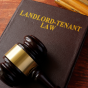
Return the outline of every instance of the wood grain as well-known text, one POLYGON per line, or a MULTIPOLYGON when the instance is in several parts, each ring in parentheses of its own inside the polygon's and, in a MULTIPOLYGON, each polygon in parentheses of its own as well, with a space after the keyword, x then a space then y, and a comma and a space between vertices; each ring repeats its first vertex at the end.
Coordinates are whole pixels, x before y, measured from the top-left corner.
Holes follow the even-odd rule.
MULTIPOLYGON (((68 88, 88 88, 88 34, 87 36, 82 49, 76 64, 72 75, 71 79, 69 83, 68 88)), ((0 35, 1 35, 9 21, 15 11, 17 7, 21 1, 22 0, 0 0, 0 35)), ((35 1, 41 2, 55 6, 56 6, 60 7, 56 4, 55 4, 54 0, 35 0, 35 1)))

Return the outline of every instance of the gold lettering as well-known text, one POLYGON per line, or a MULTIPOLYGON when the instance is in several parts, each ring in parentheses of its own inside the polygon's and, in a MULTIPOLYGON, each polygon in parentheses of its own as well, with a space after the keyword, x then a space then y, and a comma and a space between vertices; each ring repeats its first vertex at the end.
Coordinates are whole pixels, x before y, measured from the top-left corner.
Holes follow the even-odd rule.
POLYGON ((78 33, 82 27, 78 26, 78 31, 77 29, 78 33))
POLYGON ((38 15, 37 19, 35 19, 40 21, 39 17, 40 19, 40 15, 38 15))
POLYGON ((67 28, 73 30, 72 28, 72 24, 67 28))
POLYGON ((32 19, 36 19, 37 18, 37 14, 34 14, 32 19))
POLYGON ((57 25, 58 26, 60 22, 63 22, 58 20, 56 21, 58 22, 57 25))
POLYGON ((42 18, 41 16, 41 21, 45 21, 46 19, 46 17, 44 15, 42 18))
POLYGON ((56 27, 57 26, 51 25, 50 26, 50 30, 52 30, 53 31, 56 27))
POLYGON ((68 28, 69 25, 70 24, 65 22, 64 28, 68 28))
POLYGON ((42 23, 40 27, 41 28, 42 28, 46 29, 51 28, 49 29, 53 31, 56 27, 57 26, 63 27, 64 28, 72 30, 79 32, 82 27, 76 25, 72 25, 72 24, 61 21, 57 20, 57 24, 55 21, 55 19, 44 16, 41 17, 41 15, 36 14, 29 12, 31 13, 28 12, 24 13, 24 10, 21 10, 20 14, 18 15, 23 16, 30 18, 29 17, 32 19, 39 20, 37 21, 42 21, 42 23), (47 23, 49 24, 44 24, 44 22, 47 23), (56 26, 52 25, 55 24, 56 24, 56 26), (49 25, 50 23, 50 27, 49 25))
POLYGON ((64 27, 64 22, 61 22, 60 27, 64 27))
POLYGON ((41 28, 48 29, 48 23, 45 27, 44 25, 43 21, 40 27, 41 28))
POLYGON ((31 18, 32 18, 34 13, 30 13, 29 16, 31 18))
POLYGON ((56 24, 55 20, 51 18, 50 23, 50 24, 54 24, 52 23, 56 24))
POLYGON ((45 27, 45 29, 48 29, 48 23, 45 27))
POLYGON ((24 16, 23 12, 25 11, 23 9, 19 15, 24 16))
POLYGON ((28 12, 24 14, 25 17, 29 17, 28 14, 28 12))
POLYGON ((43 24, 44 25, 43 21, 40 27, 43 28, 44 28, 43 24))
POLYGON ((73 28, 73 30, 74 28, 76 32, 78 27, 79 26, 74 25, 73 28))
POLYGON ((47 24, 48 22, 49 24, 50 18, 47 17, 45 21, 47 24))

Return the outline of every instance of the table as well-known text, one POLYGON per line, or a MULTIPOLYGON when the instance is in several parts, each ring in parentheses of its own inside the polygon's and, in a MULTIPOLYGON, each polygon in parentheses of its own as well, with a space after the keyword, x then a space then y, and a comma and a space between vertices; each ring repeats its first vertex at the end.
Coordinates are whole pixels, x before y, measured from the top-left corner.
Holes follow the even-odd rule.
MULTIPOLYGON (((72 75, 72 76, 69 83, 67 88, 88 88, 88 51, 87 53, 88 49, 88 35, 87 35, 81 51, 78 59, 73 72, 72 75)), ((4 30, 10 19, 15 11, 17 7, 21 1, 22 0, 0 0, 0 36, 2 34, 4 30)), ((33 0, 36 1, 41 2, 55 6, 57 6, 59 9, 59 6, 53 1, 55 0, 33 0)))

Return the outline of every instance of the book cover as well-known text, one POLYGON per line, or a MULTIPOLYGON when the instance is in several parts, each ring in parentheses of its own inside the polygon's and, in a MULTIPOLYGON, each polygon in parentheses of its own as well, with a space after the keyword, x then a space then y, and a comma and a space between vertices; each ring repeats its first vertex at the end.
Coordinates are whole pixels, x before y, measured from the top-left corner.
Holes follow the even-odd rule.
POLYGON ((50 5, 57 6, 55 7, 60 7, 62 6, 58 6, 54 1, 55 0, 33 0, 31 1, 35 1, 43 3, 50 5))
POLYGON ((82 1, 78 0, 63 0, 64 2, 69 4, 71 6, 78 10, 80 12, 88 16, 88 5, 84 4, 82 1), (80 7, 80 8, 79 9, 79 7, 80 7))
MULTIPOLYGON (((48 52, 47 53, 47 57, 46 62, 47 63, 42 66, 44 74, 56 85, 61 87, 59 88, 66 88, 68 83, 71 76, 72 71, 74 67, 76 61, 79 54, 79 52, 83 43, 83 41, 87 32, 88 22, 88 17, 80 14, 76 13, 63 9, 49 5, 33 1, 29 0, 23 0, 17 9, 7 26, 0 39, 0 62, 3 62, 3 57, 6 52, 14 45, 19 42, 23 43, 23 39, 25 35, 32 35, 36 36, 39 40, 41 40, 46 47, 48 52)), ((46 88, 46 86, 42 84, 32 81, 19 85, 21 86, 13 87, 16 88, 46 88)), ((0 88, 10 88, 2 82, 0 80, 0 88)))
POLYGON ((84 15, 85 14, 81 12, 72 6, 62 0, 55 0, 56 3, 61 6, 68 10, 75 12, 76 12, 80 13, 84 15))
POLYGON ((88 5, 88 0, 78 0, 80 1, 87 5, 88 5))

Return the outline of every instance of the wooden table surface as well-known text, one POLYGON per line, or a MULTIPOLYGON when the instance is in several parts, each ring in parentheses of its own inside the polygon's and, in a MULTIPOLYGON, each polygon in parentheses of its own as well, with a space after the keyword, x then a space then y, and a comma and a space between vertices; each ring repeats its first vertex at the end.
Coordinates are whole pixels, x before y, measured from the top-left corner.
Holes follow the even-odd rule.
MULTIPOLYGON (((87 36, 83 46, 80 54, 74 69, 71 79, 67 88, 88 88, 88 34, 87 36)), ((4 30, 10 19, 15 11, 17 7, 21 1, 22 0, 0 0, 0 36, 2 34, 4 30)), ((37 1, 45 3, 56 6, 59 8, 60 7, 56 4, 55 4, 54 0, 34 0, 37 1)))

